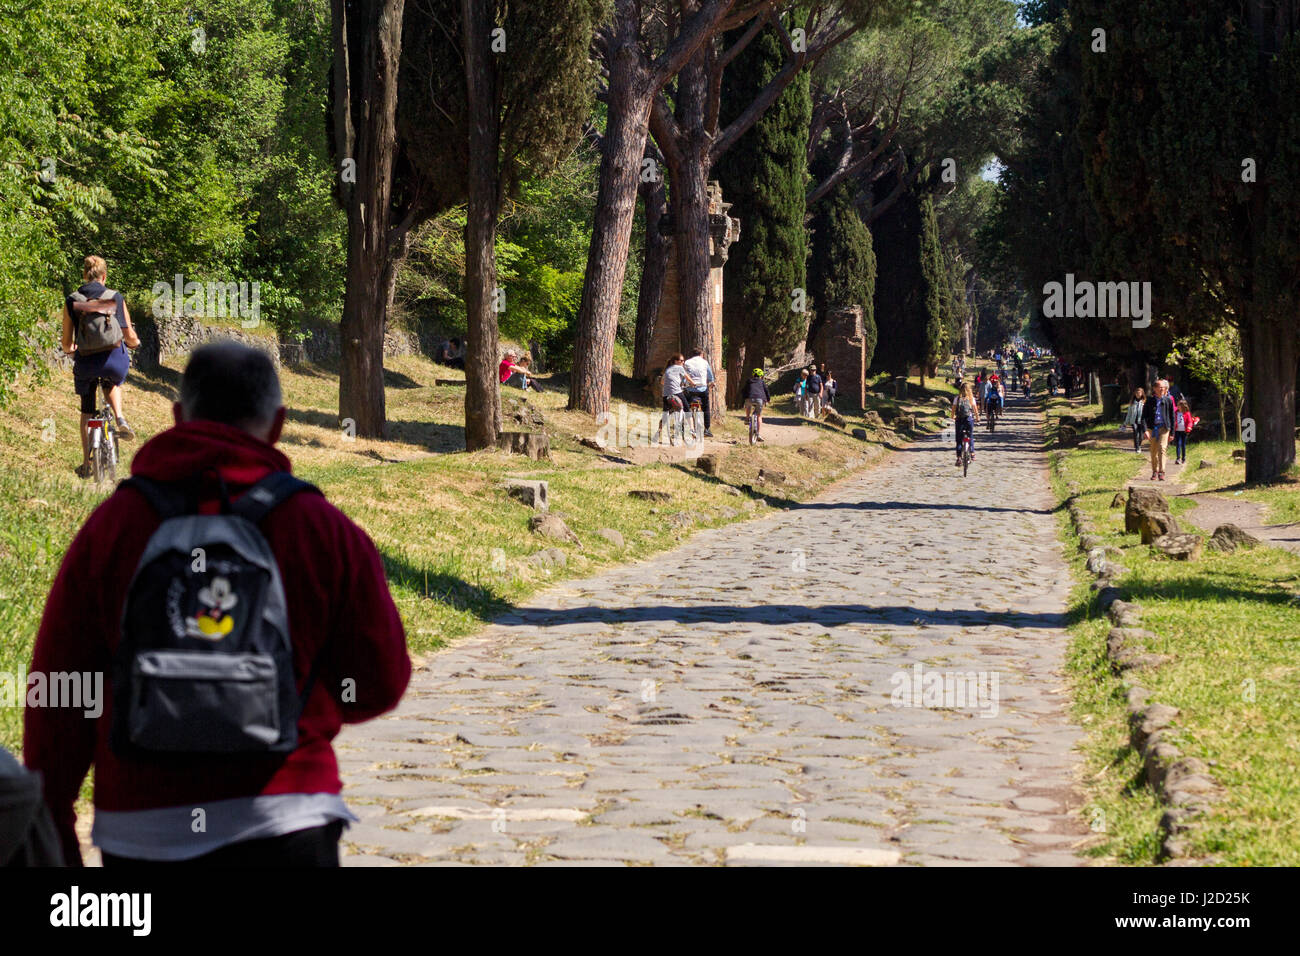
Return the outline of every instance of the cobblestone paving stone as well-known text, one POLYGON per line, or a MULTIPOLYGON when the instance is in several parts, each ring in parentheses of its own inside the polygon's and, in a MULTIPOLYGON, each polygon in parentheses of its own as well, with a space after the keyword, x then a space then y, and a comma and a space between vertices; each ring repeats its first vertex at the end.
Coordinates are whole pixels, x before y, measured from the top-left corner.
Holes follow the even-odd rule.
POLYGON ((346 731, 337 741, 347 799, 363 820, 345 833, 345 865, 438 864, 1079 865, 1073 848, 1086 835, 1074 786, 1080 730, 1068 721, 1062 669, 1068 574, 1056 532, 1038 411, 1013 404, 996 435, 976 434, 977 459, 964 480, 952 462, 951 445, 936 437, 908 446, 877 467, 839 483, 817 500, 749 522, 701 532, 670 553, 541 593, 475 636, 431 657, 395 714, 346 731), (944 697, 927 682, 947 677, 944 697))

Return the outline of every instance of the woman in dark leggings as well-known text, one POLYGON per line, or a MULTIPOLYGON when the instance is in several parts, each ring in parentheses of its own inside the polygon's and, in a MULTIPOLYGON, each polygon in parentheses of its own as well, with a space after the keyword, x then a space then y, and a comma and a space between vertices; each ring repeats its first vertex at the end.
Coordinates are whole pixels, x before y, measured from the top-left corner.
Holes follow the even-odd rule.
POLYGON ((1144 389, 1139 388, 1134 391, 1124 424, 1133 428, 1132 434, 1135 453, 1141 453, 1141 447, 1145 433, 1145 427, 1142 415, 1145 398, 1144 389))

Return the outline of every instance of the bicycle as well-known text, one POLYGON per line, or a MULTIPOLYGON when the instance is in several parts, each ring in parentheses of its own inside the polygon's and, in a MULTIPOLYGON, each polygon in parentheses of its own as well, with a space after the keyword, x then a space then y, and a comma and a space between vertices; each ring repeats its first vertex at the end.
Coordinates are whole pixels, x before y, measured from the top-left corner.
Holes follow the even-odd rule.
POLYGON ((761 421, 759 408, 751 404, 749 408, 747 419, 749 442, 752 445, 761 440, 760 432, 761 430, 761 421))
POLYGON ((990 433, 994 433, 996 421, 1000 411, 1000 402, 993 400, 989 400, 986 404, 986 416, 988 420, 988 429, 990 433))
POLYGON ((961 465, 963 477, 967 475, 968 468, 972 459, 971 440, 970 436, 963 436, 961 447, 961 465))
POLYGON ((702 444, 704 437, 704 424, 701 400, 698 396, 693 396, 689 405, 690 417, 691 441, 687 441, 687 436, 683 428, 683 440, 693 447, 702 444))
POLYGON ((91 474, 97 489, 116 482, 116 469, 119 458, 119 442, 115 415, 106 400, 86 425, 89 429, 91 474))

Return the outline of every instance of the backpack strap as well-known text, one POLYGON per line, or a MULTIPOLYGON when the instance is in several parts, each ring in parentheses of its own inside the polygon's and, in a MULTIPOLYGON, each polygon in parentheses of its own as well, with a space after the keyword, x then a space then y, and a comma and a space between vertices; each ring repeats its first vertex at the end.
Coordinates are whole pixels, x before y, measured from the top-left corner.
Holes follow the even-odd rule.
POLYGON ((320 490, 312 484, 302 480, 288 472, 273 472, 246 490, 232 506, 232 513, 240 516, 254 524, 258 524, 277 506, 296 494, 304 491, 320 495, 320 490))
POLYGON ((197 507, 197 502, 193 500, 185 486, 173 483, 161 482, 140 476, 132 476, 121 483, 121 487, 130 487, 142 495, 159 516, 163 520, 194 512, 197 507))

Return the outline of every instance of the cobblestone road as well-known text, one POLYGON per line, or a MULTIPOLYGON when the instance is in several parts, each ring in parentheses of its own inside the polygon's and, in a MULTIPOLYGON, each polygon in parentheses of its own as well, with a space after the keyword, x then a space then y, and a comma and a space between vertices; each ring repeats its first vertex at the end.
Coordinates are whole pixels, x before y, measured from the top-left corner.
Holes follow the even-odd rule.
POLYGON ((1056 536, 1038 413, 1013 405, 997 434, 976 433, 977 460, 964 480, 938 437, 919 442, 808 504, 739 525, 701 532, 670 554, 546 591, 475 636, 431 657, 396 714, 347 731, 338 741, 347 798, 364 821, 345 833, 346 865, 436 862, 491 864, 771 864, 1076 865, 1072 846, 1084 837, 1074 787, 1078 730, 1065 716, 1063 615, 1069 579, 1056 536))

